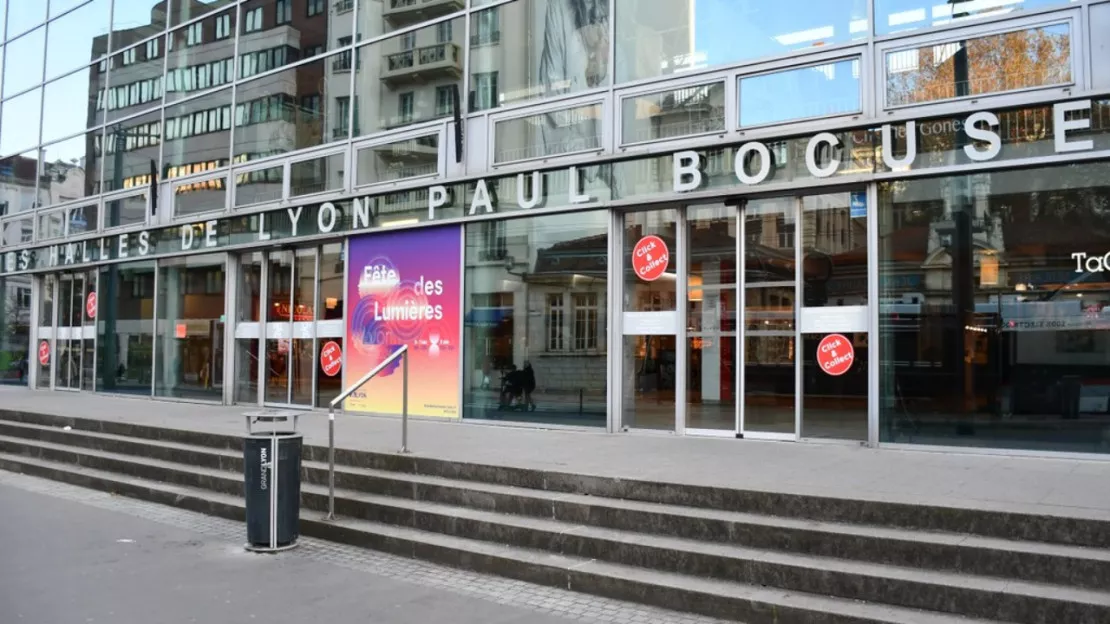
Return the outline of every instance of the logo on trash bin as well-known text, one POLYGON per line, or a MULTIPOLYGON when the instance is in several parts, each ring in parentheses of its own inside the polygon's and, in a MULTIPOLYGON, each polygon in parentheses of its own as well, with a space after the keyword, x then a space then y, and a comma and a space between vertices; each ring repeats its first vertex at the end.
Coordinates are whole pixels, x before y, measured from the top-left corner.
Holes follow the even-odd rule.
POLYGON ((267 490, 267 467, 268 463, 267 452, 267 448, 263 446, 260 453, 260 487, 263 491, 267 490))

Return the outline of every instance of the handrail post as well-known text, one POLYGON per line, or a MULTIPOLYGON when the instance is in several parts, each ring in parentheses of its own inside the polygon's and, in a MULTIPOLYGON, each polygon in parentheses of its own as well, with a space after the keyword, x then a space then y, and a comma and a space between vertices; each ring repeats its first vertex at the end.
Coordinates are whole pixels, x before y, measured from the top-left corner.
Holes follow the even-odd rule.
POLYGON ((400 453, 408 453, 407 443, 408 435, 408 354, 407 349, 402 356, 402 377, 403 381, 402 396, 402 441, 400 453))
POLYGON ((335 410, 334 406, 329 406, 329 446, 328 459, 329 463, 328 480, 329 491, 328 496, 328 520, 335 520, 335 514, 335 434, 334 430, 335 424, 335 410))

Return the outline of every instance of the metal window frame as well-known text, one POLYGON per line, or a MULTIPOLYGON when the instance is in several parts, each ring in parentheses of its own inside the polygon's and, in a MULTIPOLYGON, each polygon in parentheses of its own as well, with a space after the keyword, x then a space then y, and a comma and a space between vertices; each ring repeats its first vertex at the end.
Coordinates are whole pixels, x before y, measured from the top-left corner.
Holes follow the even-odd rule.
POLYGON ((612 100, 600 94, 593 94, 579 97, 549 101, 529 107, 489 114, 486 130, 486 154, 485 171, 492 173, 501 171, 509 167, 531 166, 540 163, 545 167, 558 165, 562 163, 575 164, 580 163, 582 156, 591 154, 600 155, 612 151, 612 100), (499 163, 495 162, 497 153, 496 134, 497 125, 503 123, 591 106, 599 106, 601 111, 599 125, 601 132, 599 148, 585 149, 554 155, 545 155, 511 160, 499 163))
POLYGON ((325 147, 311 152, 297 154, 295 158, 285 157, 285 172, 283 176, 283 201, 299 203, 318 201, 328 197, 345 195, 350 187, 350 169, 346 166, 349 161, 350 146, 346 145, 325 147), (335 156, 341 156, 344 164, 343 179, 338 188, 297 195, 293 195, 292 182, 292 169, 295 165, 315 160, 326 159, 335 156))
POLYGON ((270 209, 283 204, 288 196, 287 189, 289 164, 287 157, 275 159, 268 159, 260 164, 251 161, 250 165, 238 167, 233 167, 229 175, 229 189, 231 193, 230 203, 232 211, 237 212, 248 211, 259 208, 264 209, 270 209), (240 204, 237 203, 237 192, 240 184, 238 176, 271 169, 281 169, 281 191, 277 198, 240 204))
POLYGON ((661 89, 659 85, 642 86, 637 88, 617 90, 613 95, 614 121, 613 133, 618 154, 623 153, 632 147, 713 136, 724 139, 736 125, 730 122, 730 112, 737 112, 735 98, 730 98, 728 84, 734 72, 726 71, 712 74, 684 78, 669 84, 661 89), (655 95, 686 88, 709 87, 718 84, 722 85, 725 105, 724 116, 724 127, 718 131, 711 131, 689 134, 678 137, 666 137, 636 141, 627 141, 623 135, 624 105, 626 101, 645 96, 655 95))
POLYGON ((864 115, 866 106, 864 82, 866 84, 869 70, 866 52, 861 50, 854 54, 834 54, 827 58, 815 59, 812 63, 739 74, 735 77, 733 87, 736 92, 736 116, 733 120, 738 129, 748 131, 766 128, 776 128, 801 121, 814 122, 824 122, 857 119, 864 115), (859 78, 857 83, 859 102, 858 108, 852 111, 800 117, 743 126, 740 121, 740 94, 743 80, 751 78, 780 74, 844 62, 859 61, 859 78))
POLYGON ((379 188, 383 192, 413 183, 426 184, 432 181, 444 178, 446 154, 445 146, 449 147, 447 125, 452 122, 441 120, 422 125, 382 135, 376 135, 371 138, 352 142, 350 146, 351 164, 349 177, 349 187, 356 191, 378 192, 379 188), (433 174, 403 178, 398 180, 371 182, 363 184, 358 184, 357 173, 360 152, 367 149, 420 138, 437 135, 438 140, 437 171, 433 174))
POLYGON ((1082 33, 1085 29, 1079 6, 1074 6, 1027 16, 1020 16, 992 22, 987 25, 964 26, 925 33, 876 43, 873 55, 874 63, 872 79, 875 86, 877 113, 888 113, 911 111, 914 116, 930 116, 950 111, 966 111, 970 105, 978 108, 1007 106, 1006 100, 1028 102, 1022 95, 1046 92, 1069 93, 1074 89, 1081 89, 1086 82, 1084 63, 1080 62, 1085 54, 1082 33), (1002 91, 994 93, 972 95, 896 105, 890 104, 886 87, 890 54, 953 43, 962 40, 971 40, 1064 24, 1069 27, 1070 61, 1072 78, 1070 82, 1002 91))

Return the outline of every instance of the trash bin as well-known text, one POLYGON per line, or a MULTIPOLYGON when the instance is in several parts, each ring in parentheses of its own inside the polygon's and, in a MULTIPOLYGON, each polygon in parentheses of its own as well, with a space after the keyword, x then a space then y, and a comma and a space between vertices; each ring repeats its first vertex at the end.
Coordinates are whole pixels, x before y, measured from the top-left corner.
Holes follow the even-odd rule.
POLYGON ((244 439, 244 483, 247 536, 246 549, 270 552, 294 548, 299 535, 300 483, 303 436, 296 431, 298 412, 267 410, 247 413, 247 434, 244 439), (268 424, 270 428, 262 431, 255 428, 261 424, 268 424))

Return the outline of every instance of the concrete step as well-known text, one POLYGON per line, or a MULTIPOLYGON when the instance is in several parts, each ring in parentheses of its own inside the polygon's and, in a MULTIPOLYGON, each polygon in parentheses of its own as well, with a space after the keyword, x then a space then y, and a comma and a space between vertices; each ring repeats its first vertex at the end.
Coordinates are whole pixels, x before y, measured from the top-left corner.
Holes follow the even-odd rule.
MULTIPOLYGON (((562 493, 377 470, 339 466, 336 475, 337 488, 503 513, 544 518, 599 527, 831 558, 1093 589, 1110 588, 1110 551, 944 533, 913 531, 794 519, 737 512, 729 512, 562 493)), ((51 453, 60 461, 89 462, 72 454, 70 447, 92 449, 235 473, 234 480, 221 472, 193 471, 209 480, 206 487, 233 494, 241 493, 242 454, 234 451, 77 430, 65 431, 55 427, 0 422, 0 434, 61 445, 51 453)), ((305 461, 302 478, 305 483, 327 484, 326 464, 305 461)), ((177 474, 175 465, 157 478, 165 481, 193 483, 199 476, 177 474)), ((125 464, 110 468, 141 476, 133 471, 148 469, 125 464)))
MULTIPOLYGON (((755 624, 942 624, 947 623, 988 624, 999 620, 969 619, 929 612, 684 575, 547 552, 349 518, 328 522, 317 514, 301 514, 301 534, 507 577, 602 596, 755 624)), ((0 469, 24 473, 242 521, 245 514, 241 498, 200 489, 172 485, 100 470, 0 452, 0 469)), ((1071 620, 1079 624, 1087 620, 1071 620)))
MULTIPOLYGON (((1110 549, 1110 520, 1077 514, 1068 516, 1024 513, 1010 509, 906 504, 897 502, 840 498, 626 479, 454 461, 400 454, 336 449, 337 464, 391 472, 530 489, 695 508, 836 523, 971 535, 1003 539, 1110 549)), ((53 427, 69 426, 79 430, 236 451, 242 447, 240 436, 160 428, 142 425, 14 411, 0 409, 0 421, 27 423, 53 427)), ((327 447, 305 445, 304 454, 306 461, 327 462, 327 447)))
MULTIPOLYGON (((577 556, 681 574, 913 608, 1033 624, 1045 622, 1110 622, 1110 594, 1055 585, 1038 584, 802 555, 693 540, 647 535, 549 519, 526 517, 345 490, 337 491, 337 514, 470 539, 577 556)), ((86 449, 73 449, 51 443, 0 438, 0 449, 53 462, 63 462, 232 495, 241 494, 241 477, 235 473, 86 449)), ((327 506, 326 488, 307 484, 301 490, 305 509, 323 511, 327 506)))

